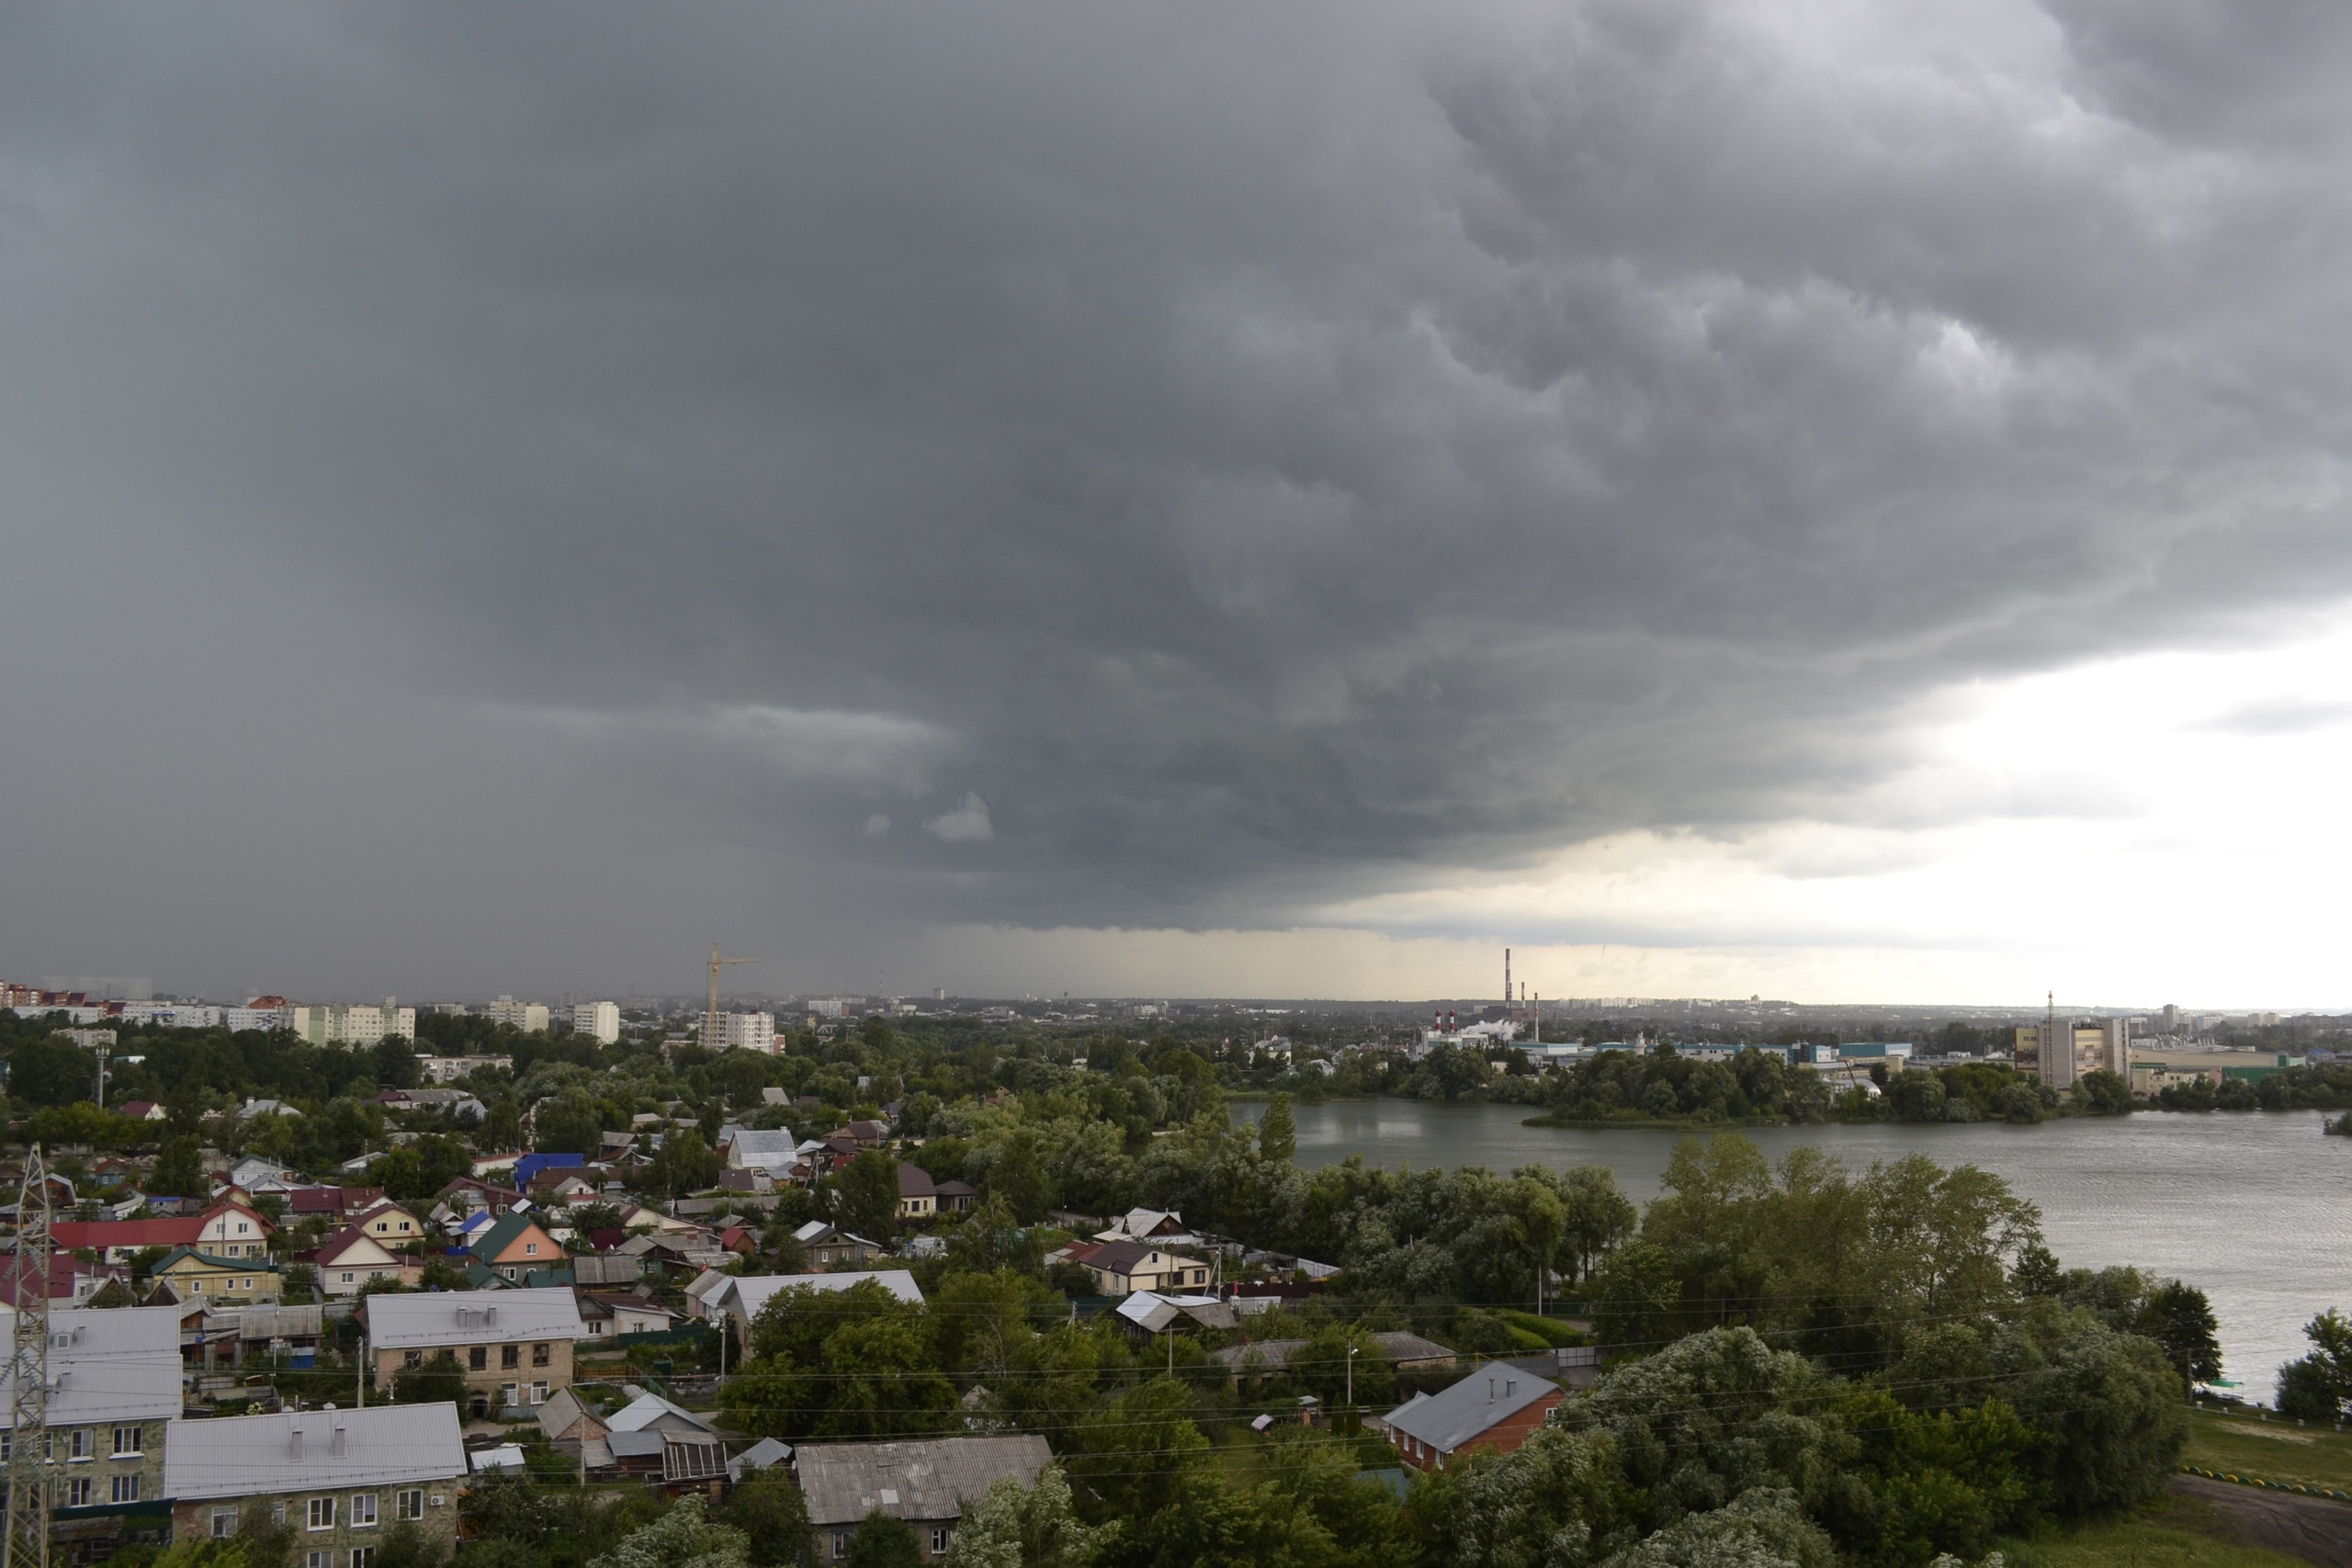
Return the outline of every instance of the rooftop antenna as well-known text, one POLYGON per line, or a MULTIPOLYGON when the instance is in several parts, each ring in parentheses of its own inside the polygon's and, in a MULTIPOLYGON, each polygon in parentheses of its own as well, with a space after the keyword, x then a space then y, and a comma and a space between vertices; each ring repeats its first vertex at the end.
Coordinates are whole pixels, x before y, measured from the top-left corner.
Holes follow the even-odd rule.
POLYGON ((20 1189, 15 1273, 15 1310, 10 1369, 12 1428, 7 1467, 6 1530, 0 1533, 0 1568, 48 1568, 51 1496, 45 1474, 50 1285, 52 1255, 51 1191, 39 1144, 28 1148, 20 1189))

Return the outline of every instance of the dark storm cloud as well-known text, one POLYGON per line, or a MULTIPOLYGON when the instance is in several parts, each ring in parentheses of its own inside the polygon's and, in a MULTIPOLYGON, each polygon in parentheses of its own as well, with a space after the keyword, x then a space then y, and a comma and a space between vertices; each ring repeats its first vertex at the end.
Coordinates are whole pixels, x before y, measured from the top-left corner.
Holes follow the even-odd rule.
POLYGON ((66 6, 19 15, 0 54, 0 396, 11 482, 7 720, 65 761, 7 775, 55 823, 3 933, 17 949, 122 929, 113 885, 140 886, 150 949, 229 890, 261 943, 311 940, 322 908, 428 984, 500 942, 630 958, 681 922, 769 923, 842 957, 924 919, 1082 924, 1286 923, 1319 902, 1622 828, 1829 816, 1906 754, 1887 714, 1939 682, 2275 625, 2352 589, 2343 499, 2346 216, 2334 73, 2348 28, 2325 7, 1954 6, 1849 17, 1650 0, 1521 11, 986 6, 136 11, 66 6), (72 797, 130 733, 169 742, 97 812, 72 797), (284 862, 261 898, 232 869, 284 862), (102 624, 104 658, 65 656, 102 624))

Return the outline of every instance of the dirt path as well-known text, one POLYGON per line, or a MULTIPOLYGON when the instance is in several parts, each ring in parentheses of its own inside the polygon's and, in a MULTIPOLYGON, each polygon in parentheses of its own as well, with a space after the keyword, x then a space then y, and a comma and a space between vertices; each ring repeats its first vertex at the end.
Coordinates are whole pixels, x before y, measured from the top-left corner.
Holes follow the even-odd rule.
POLYGON ((2292 1554, 2324 1568, 2352 1568, 2352 1506, 2320 1498, 2301 1496, 2184 1474, 2174 1479, 2173 1491, 2210 1504, 2231 1522, 2238 1540, 2292 1554))

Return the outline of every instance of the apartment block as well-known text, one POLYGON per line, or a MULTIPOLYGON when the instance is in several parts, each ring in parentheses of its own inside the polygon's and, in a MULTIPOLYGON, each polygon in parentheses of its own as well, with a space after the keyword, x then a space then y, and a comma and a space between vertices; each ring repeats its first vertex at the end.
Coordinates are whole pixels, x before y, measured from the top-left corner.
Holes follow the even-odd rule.
POLYGON ((565 1288, 370 1295, 363 1306, 376 1387, 389 1391, 401 1368, 420 1366, 446 1349, 465 1375, 468 1408, 476 1419, 488 1418, 495 1408, 526 1412, 572 1382, 574 1342, 585 1336, 572 1290, 565 1288))
POLYGON ((308 1411, 170 1422, 163 1469, 175 1542, 234 1537, 244 1525, 264 1517, 292 1530, 299 1568, 366 1568, 392 1526, 416 1525, 436 1560, 455 1548, 458 1531, 458 1495, 469 1469, 456 1406, 445 1403, 308 1411))
POLYGON ((506 1025, 526 1033, 548 1032, 550 1021, 549 1009, 544 1004, 517 1002, 513 997, 502 995, 489 1007, 488 1013, 493 1023, 506 1025))
POLYGON ((2095 1070, 2111 1071, 2128 1079, 2130 1067, 2129 1020, 2117 1018, 2086 1023, 2071 1021, 2055 1025, 2025 1025, 2018 1027, 2012 1062, 2018 1072, 2056 1089, 2070 1089, 2085 1075, 2095 1070), (2045 1050, 2045 1034, 2057 1043, 2045 1050))
POLYGON ((397 1007, 389 998, 383 1006, 333 1004, 292 1007, 287 1010, 287 1026, 308 1043, 315 1044, 337 1043, 375 1044, 389 1036, 412 1041, 415 1038, 415 1009, 397 1007))
MULTIPOLYGON (((765 1011, 723 1013, 717 1016, 717 1034, 704 1043, 714 1050, 748 1049, 774 1055, 776 1051, 775 1014, 765 1011)), ((706 1031, 711 1021, 706 1020, 706 1031)))
POLYGON ((575 1033, 591 1037, 603 1045, 617 1044, 620 1033, 620 1015, 617 1004, 607 1000, 577 1004, 572 1010, 572 1026, 575 1033))
MULTIPOLYGON (((127 1539, 162 1536, 164 1527, 166 1426, 180 1413, 179 1309, 167 1307, 96 1309, 51 1307, 47 1363, 51 1386, 46 1416, 50 1458, 57 1473, 51 1538, 79 1559, 100 1559, 127 1539)), ((13 1451, 13 1375, 0 1371, 0 1459, 13 1451)), ((13 1325, 13 1309, 0 1309, 0 1319, 13 1325)))

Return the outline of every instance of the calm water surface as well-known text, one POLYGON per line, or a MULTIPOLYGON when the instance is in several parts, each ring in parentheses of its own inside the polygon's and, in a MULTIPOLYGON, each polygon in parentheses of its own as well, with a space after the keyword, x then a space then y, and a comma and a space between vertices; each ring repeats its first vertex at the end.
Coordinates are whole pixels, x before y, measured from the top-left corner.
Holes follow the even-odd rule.
MULTIPOLYGON (((1972 1163, 2000 1175, 2041 1209, 2047 1242, 2068 1267, 2130 1265, 2186 1280, 2208 1292, 2220 1322, 2226 1370, 2249 1396, 2270 1401, 2278 1365, 2306 1351, 2301 1325, 2330 1304, 2352 1312, 2352 1139, 2322 1137, 2317 1112, 2221 1112, 2061 1121, 2027 1128, 1997 1124, 1776 1127, 1745 1130, 1770 1158, 1812 1144, 1860 1167, 1918 1150, 1947 1165, 1972 1163)), ((1295 1106, 1300 1167, 1313 1168, 1358 1154, 1377 1166, 1607 1166, 1636 1202, 1651 1200, 1678 1134, 1655 1131, 1529 1128, 1525 1107, 1383 1100, 1295 1106)), ((1254 1120, 1261 1106, 1238 1106, 1236 1115, 1254 1120)))

